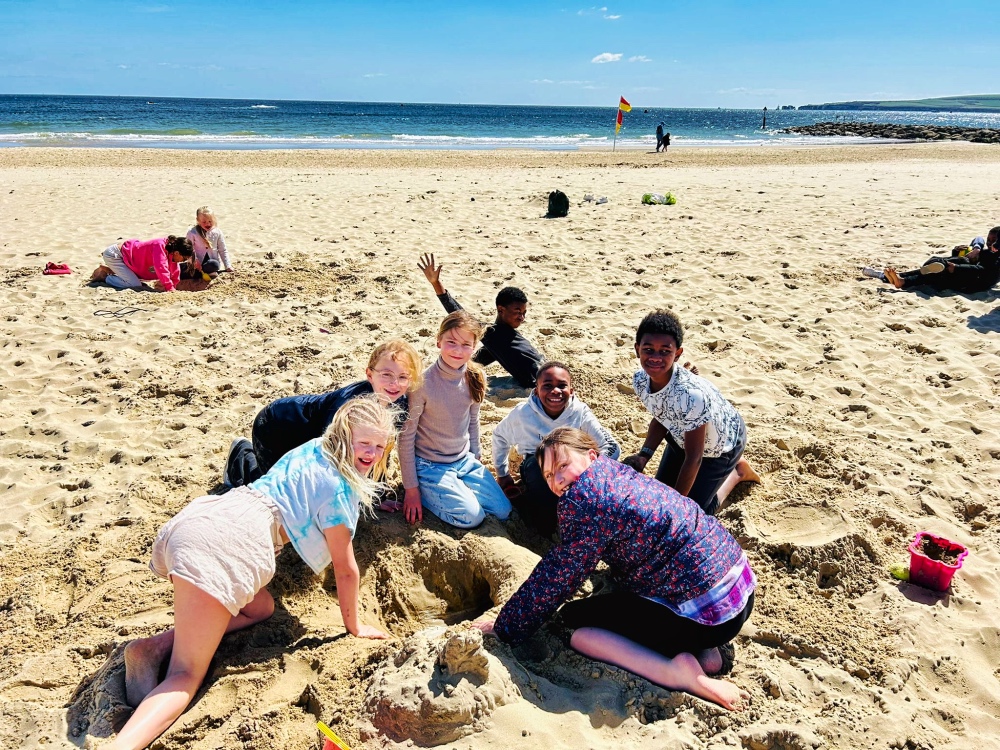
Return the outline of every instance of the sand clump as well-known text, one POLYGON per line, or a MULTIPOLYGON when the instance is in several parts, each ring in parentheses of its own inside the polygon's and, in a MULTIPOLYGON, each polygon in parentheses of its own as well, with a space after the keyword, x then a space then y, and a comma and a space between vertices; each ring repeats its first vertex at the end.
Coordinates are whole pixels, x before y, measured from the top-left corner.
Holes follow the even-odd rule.
POLYGON ((375 674, 369 687, 365 708, 373 727, 362 735, 374 738, 383 735, 399 742, 410 740, 424 746, 437 746, 483 730, 490 716, 496 708, 514 700, 520 696, 498 659, 484 650, 482 633, 475 630, 442 633, 434 630, 415 634, 406 640, 397 654, 375 674))
MULTIPOLYGON (((154 746, 167 750, 319 747, 315 721, 327 721, 353 748, 402 748, 407 731, 461 750, 493 746, 689 748, 962 748, 1000 738, 1000 607, 994 594, 1000 582, 998 293, 933 296, 898 292, 855 273, 868 262, 912 266, 999 223, 991 179, 1000 155, 981 145, 951 144, 861 148, 676 151, 657 161, 642 153, 211 153, 77 149, 0 149, 0 289, 0 493, 0 747, 79 747, 108 737, 126 718, 121 650, 130 639, 159 632, 173 619, 170 587, 147 570, 156 531, 194 496, 218 491, 226 447, 274 397, 327 390, 359 378, 375 344, 400 335, 430 358, 442 310, 415 264, 422 252, 436 252, 447 288, 470 310, 488 319, 497 289, 511 283, 526 289, 531 303, 523 331, 546 355, 569 363, 579 395, 631 454, 641 445, 649 419, 631 390, 634 325, 650 308, 670 306, 686 324, 685 352, 740 410, 749 426, 748 458, 764 477, 761 486, 739 486, 719 517, 744 545, 759 579, 755 611, 736 643, 731 679, 752 694, 747 711, 735 714, 579 656, 557 618, 515 649, 485 637, 482 648, 465 640, 468 621, 495 612, 550 546, 514 520, 462 533, 430 519, 416 529, 385 513, 361 522, 354 545, 361 572, 361 617, 393 635, 386 643, 345 637, 332 573, 315 577, 290 549, 280 554, 272 590, 278 609, 268 622, 225 638, 193 705, 154 746), (183 232, 206 201, 216 206, 239 272, 203 288, 166 295, 122 293, 86 281, 110 241, 183 232), (950 591, 938 593, 892 579, 887 570, 924 529, 970 549, 950 591), (557 186, 572 198, 567 219, 544 220, 545 196, 557 186), (641 206, 639 197, 653 188, 675 192, 677 206, 641 206), (42 276, 45 261, 70 263, 72 276, 42 276), (588 192, 610 197, 601 207, 578 200, 588 192), (449 720, 421 723, 421 710, 449 720)), ((481 415, 487 462, 491 429, 528 394, 494 365, 481 415)), ((600 569, 585 586, 587 593, 615 585, 600 569)))

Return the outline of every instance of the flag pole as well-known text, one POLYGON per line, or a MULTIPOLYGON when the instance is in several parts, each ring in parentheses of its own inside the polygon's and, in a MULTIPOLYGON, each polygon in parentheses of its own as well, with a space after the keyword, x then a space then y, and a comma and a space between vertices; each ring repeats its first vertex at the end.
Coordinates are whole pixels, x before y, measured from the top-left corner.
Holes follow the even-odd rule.
POLYGON ((631 111, 631 105, 626 101, 624 97, 620 97, 620 100, 616 116, 615 133, 613 143, 613 152, 616 148, 617 134, 621 127, 623 122, 623 112, 631 111))

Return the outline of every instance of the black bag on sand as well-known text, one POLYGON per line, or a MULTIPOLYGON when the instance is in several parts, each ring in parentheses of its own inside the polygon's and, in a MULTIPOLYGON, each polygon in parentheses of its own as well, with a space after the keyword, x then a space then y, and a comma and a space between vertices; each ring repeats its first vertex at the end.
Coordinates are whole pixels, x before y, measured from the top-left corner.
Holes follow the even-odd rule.
POLYGON ((548 210, 546 216, 550 218, 558 218, 567 216, 569 208, 569 200, 566 194, 559 190, 555 190, 549 194, 548 201, 548 210))

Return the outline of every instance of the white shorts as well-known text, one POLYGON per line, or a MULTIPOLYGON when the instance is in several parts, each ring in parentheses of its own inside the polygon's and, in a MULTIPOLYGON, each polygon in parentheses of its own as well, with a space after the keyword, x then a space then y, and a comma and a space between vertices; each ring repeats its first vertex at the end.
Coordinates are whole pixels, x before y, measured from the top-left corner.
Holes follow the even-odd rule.
POLYGON ((154 542, 150 567, 158 576, 171 580, 176 576, 190 583, 217 600, 235 617, 273 577, 275 570, 275 554, 282 546, 280 536, 281 523, 277 510, 265 495, 249 487, 238 487, 218 496, 204 496, 193 500, 163 527, 154 542))

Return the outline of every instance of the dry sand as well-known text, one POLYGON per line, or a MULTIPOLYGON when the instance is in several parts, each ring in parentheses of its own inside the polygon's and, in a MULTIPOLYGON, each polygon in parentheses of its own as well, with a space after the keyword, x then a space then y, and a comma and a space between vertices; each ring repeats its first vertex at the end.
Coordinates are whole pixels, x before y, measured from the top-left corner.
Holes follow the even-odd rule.
MULTIPOLYGON (((354 747, 397 747, 396 740, 474 750, 496 747, 598 748, 984 748, 1000 742, 1000 522, 999 293, 929 297, 858 278, 856 267, 874 260, 908 266, 1000 223, 995 176, 1000 150, 959 144, 842 148, 677 151, 649 153, 227 152, 0 149, 0 374, 0 747, 69 747, 107 736, 125 717, 121 647, 131 638, 157 632, 171 621, 170 588, 146 569, 156 530, 191 498, 217 488, 229 439, 246 433, 257 410, 276 397, 328 389, 357 378, 374 344, 403 335, 430 357, 441 309, 414 263, 427 250, 445 262, 444 281, 462 303, 487 317, 496 287, 513 282, 532 299, 525 332, 548 355, 571 363, 580 395, 632 452, 648 419, 631 391, 633 327, 647 310, 670 305, 687 324, 686 352, 740 409, 750 427, 749 458, 765 477, 761 486, 740 488, 721 518, 747 549, 760 581, 756 612, 736 643, 735 681, 752 694, 749 710, 735 715, 576 655, 554 624, 515 650, 487 638, 488 657, 461 624, 509 597, 545 548, 515 521, 461 534, 432 521, 412 530, 393 515, 362 524, 355 543, 363 575, 363 616, 397 636, 385 644, 345 637, 331 575, 315 578, 291 551, 282 554, 271 589, 280 605, 273 620, 225 639, 196 703, 153 747, 165 749, 319 748, 316 719, 329 723, 354 747), (202 203, 215 206, 240 272, 199 293, 138 294, 85 283, 103 248, 117 239, 185 232, 202 203), (971 549, 950 593, 937 594, 893 580, 886 571, 920 529, 939 533, 971 549), (545 195, 556 187, 571 195, 568 219, 544 220, 545 195), (676 206, 641 206, 642 192, 671 190, 676 206), (72 276, 42 276, 49 260, 71 264, 72 276), (135 305, 141 310, 121 318, 95 314, 135 305), (585 192, 610 198, 606 205, 581 204, 585 192)), ((483 417, 485 434, 524 394, 495 368, 483 417)))

